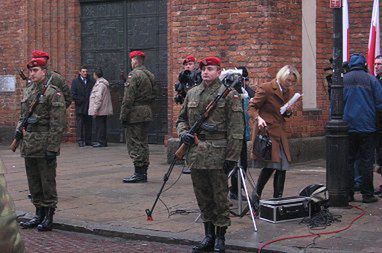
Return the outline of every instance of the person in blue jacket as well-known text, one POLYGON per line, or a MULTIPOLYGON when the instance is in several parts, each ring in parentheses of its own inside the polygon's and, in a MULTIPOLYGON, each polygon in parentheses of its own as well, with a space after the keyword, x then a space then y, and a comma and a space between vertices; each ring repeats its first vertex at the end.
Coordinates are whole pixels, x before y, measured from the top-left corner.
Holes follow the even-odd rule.
POLYGON ((350 58, 349 65, 350 71, 344 75, 343 81, 344 87, 343 93, 344 95, 344 120, 348 123, 349 145, 349 151, 348 170, 349 174, 348 181, 348 197, 350 202, 354 200, 354 162, 359 157, 359 171, 363 179, 360 187, 360 191, 362 195, 362 202, 367 203, 371 203, 379 200, 374 196, 373 175, 373 170, 375 146, 376 118, 376 111, 382 109, 382 88, 378 80, 367 72, 366 65, 366 60, 364 56, 360 54, 353 54, 350 58))

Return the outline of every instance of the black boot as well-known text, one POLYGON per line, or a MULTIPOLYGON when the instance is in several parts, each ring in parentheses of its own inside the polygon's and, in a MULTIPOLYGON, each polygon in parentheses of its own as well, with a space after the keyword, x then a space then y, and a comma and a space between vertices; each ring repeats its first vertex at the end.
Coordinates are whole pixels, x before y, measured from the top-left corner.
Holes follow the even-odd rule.
POLYGON ((253 193, 252 194, 252 200, 255 211, 259 209, 259 203, 261 196, 263 190, 266 184, 270 178, 274 170, 275 169, 267 168, 263 168, 260 173, 255 189, 253 193))
POLYGON ((40 231, 50 231, 52 230, 53 222, 53 218, 55 210, 55 208, 50 207, 46 207, 48 208, 45 208, 45 217, 43 221, 37 226, 37 230, 40 231))
POLYGON ((123 181, 123 183, 146 183, 147 181, 147 166, 140 167, 136 166, 135 167, 135 172, 132 176, 124 178, 123 181))
POLYGON ((274 177, 274 185, 273 183, 274 189, 274 193, 273 197, 276 198, 281 198, 283 194, 284 187, 285 181, 286 173, 285 169, 284 171, 280 170, 276 170, 274 177))
POLYGON ((197 245, 192 248, 192 252, 194 253, 201 252, 211 252, 214 250, 215 240, 215 227, 212 222, 206 222, 204 223, 205 233, 205 238, 197 245))
POLYGON ((20 222, 20 227, 24 229, 37 227, 43 220, 45 215, 45 211, 43 207, 36 207, 36 211, 35 215, 31 220, 24 222, 20 222))
POLYGON ((214 252, 225 252, 225 235, 227 227, 216 227, 216 237, 214 249, 214 252))

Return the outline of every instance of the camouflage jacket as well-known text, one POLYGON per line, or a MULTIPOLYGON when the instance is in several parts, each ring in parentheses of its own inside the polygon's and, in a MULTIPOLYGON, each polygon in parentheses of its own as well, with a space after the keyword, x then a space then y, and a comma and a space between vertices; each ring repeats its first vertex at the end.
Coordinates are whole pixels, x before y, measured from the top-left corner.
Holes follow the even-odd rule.
POLYGON ((0 159, 0 252, 8 252, 21 253, 25 252, 24 244, 22 240, 20 235, 15 212, 15 207, 12 199, 7 191, 5 178, 4 175, 5 171, 4 166, 0 159))
POLYGON ((72 102, 72 100, 71 91, 69 87, 66 83, 65 80, 58 72, 49 70, 47 72, 47 77, 46 75, 47 80, 51 77, 49 76, 53 76, 52 79, 51 84, 57 87, 62 91, 65 101, 66 108, 68 108, 72 102))
MULTIPOLYGON (((46 151, 59 152, 65 126, 66 126, 66 114, 64 97, 60 89, 55 86, 50 84, 46 90, 44 95, 40 97, 39 102, 33 114, 28 123, 28 126, 23 137, 20 150, 23 157, 44 157, 46 151)), ((19 124, 20 125, 23 120, 24 116, 30 107, 36 97, 37 93, 42 91, 42 84, 32 83, 24 89, 23 99, 21 101, 21 114, 19 124)))
MULTIPOLYGON (((242 104, 239 94, 235 91, 231 91, 225 99, 220 99, 216 107, 212 112, 206 122, 212 128, 202 129, 199 134, 199 142, 190 146, 186 156, 186 161, 187 165, 194 169, 223 169, 223 164, 225 160, 236 161, 239 159, 244 133, 244 124, 242 104)), ((179 136, 190 129, 192 125, 196 122, 209 103, 226 89, 217 78, 212 85, 206 86, 203 81, 200 85, 191 88, 188 92, 176 123, 177 129, 179 136)))
POLYGON ((127 80, 125 84, 124 95, 121 108, 120 119, 123 122, 129 123, 148 122, 153 120, 151 105, 154 100, 154 75, 144 66, 139 66, 132 70, 129 74, 127 80))

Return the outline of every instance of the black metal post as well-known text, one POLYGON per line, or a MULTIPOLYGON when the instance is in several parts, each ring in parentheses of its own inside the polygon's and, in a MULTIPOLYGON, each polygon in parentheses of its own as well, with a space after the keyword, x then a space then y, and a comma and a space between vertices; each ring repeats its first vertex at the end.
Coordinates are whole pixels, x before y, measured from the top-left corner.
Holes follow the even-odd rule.
POLYGON ((347 124, 343 119, 343 91, 342 56, 342 8, 333 8, 333 65, 334 71, 332 79, 331 94, 330 119, 326 126, 326 182, 329 193, 329 202, 330 206, 339 207, 344 207, 348 206, 348 198, 347 194, 348 180, 348 161, 348 139, 347 124))

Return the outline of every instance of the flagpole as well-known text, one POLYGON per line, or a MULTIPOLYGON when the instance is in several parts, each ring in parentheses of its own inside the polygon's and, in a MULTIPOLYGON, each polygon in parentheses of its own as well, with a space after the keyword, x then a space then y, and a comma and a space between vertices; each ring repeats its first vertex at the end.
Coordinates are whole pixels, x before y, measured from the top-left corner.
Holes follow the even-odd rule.
POLYGON ((343 85, 342 62, 343 57, 342 40, 342 8, 341 1, 330 0, 331 8, 333 8, 333 68, 334 72, 332 77, 330 109, 330 119, 326 126, 326 183, 329 194, 329 205, 336 207, 344 207, 348 206, 348 199, 347 190, 349 180, 348 175, 348 141, 347 124, 343 119, 343 85))
POLYGON ((379 17, 379 0, 374 0, 373 2, 372 19, 371 17, 370 30, 368 46, 367 61, 367 62, 370 74, 374 75, 374 61, 376 56, 380 54, 380 38, 379 17))

